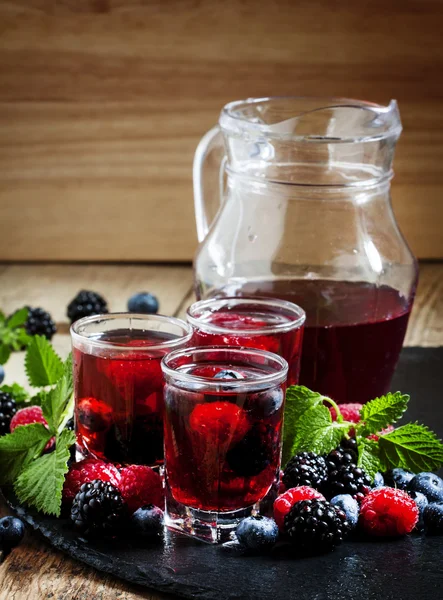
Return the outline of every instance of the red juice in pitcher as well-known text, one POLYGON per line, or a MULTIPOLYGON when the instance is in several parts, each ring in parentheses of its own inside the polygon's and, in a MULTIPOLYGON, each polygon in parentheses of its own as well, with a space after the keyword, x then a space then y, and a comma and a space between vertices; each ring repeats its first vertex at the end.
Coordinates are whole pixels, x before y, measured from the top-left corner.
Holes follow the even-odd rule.
POLYGON ((397 290, 387 286, 377 286, 366 283, 317 280, 277 280, 250 282, 238 292, 243 296, 257 295, 282 298, 298 304, 305 309, 307 317, 304 333, 301 362, 300 383, 341 403, 352 402, 366 402, 387 392, 403 343, 413 299, 406 300, 397 290))

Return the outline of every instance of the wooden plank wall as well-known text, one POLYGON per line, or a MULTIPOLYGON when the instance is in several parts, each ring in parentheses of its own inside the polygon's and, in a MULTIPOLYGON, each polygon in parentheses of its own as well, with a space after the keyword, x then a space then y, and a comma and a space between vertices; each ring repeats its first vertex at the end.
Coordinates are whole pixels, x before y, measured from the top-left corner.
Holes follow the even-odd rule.
POLYGON ((200 137, 214 123, 224 102, 250 96, 283 95, 340 95, 386 102, 393 96, 399 101, 405 129, 398 150, 393 194, 395 210, 403 231, 417 254, 425 258, 443 257, 443 77, 443 0, 220 0, 0 0, 0 260, 142 260, 179 261, 191 259, 196 245, 192 197, 191 170, 193 152, 200 137))

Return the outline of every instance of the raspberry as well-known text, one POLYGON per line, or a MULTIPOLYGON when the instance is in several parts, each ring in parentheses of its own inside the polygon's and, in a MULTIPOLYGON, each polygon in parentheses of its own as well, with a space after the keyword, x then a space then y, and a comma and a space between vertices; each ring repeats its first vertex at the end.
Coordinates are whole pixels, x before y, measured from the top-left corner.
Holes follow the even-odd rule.
POLYGON ((240 441, 245 435, 249 428, 249 422, 246 413, 236 405, 229 402, 212 402, 214 403, 201 404, 197 405, 193 410, 190 416, 190 424, 191 430, 208 440, 213 439, 216 445, 224 444, 227 442, 234 444, 240 441))
MULTIPOLYGON (((37 406, 30 406, 22 409, 16 412, 16 413, 12 418, 10 424, 10 431, 13 432, 16 428, 20 426, 25 425, 36 423, 41 423, 47 427, 48 423, 44 417, 41 407, 37 406)), ((55 443, 55 439, 53 436, 48 442, 45 447, 45 453, 53 449, 55 443)))
POLYGON ((397 489, 383 487, 374 489, 362 500, 360 512, 359 524, 366 533, 376 536, 395 536, 404 535, 411 532, 417 523, 419 518, 419 510, 414 500, 404 491, 397 489))
POLYGON ((316 490, 308 486, 301 486, 299 487, 291 488, 278 497, 275 501, 273 506, 274 514, 274 518, 280 530, 283 531, 284 527, 284 517, 288 514, 295 503, 304 500, 308 500, 312 499, 325 500, 324 496, 316 490))
POLYGON ((379 440, 379 436, 385 434, 392 432, 395 428, 391 425, 388 425, 387 427, 376 434, 372 434, 368 436, 368 439, 375 440, 373 441, 377 441, 379 440))
POLYGON ((149 467, 141 465, 132 465, 122 469, 120 482, 118 486, 123 497, 129 508, 130 512, 134 512, 139 508, 146 505, 153 504, 161 508, 164 506, 164 495, 162 483, 160 476, 149 467))
POLYGON ((37 406, 32 406, 21 409, 11 418, 10 429, 12 433, 18 426, 26 425, 34 423, 40 423, 46 426, 48 425, 46 420, 43 415, 41 407, 37 406))
POLYGON ((95 480, 99 480, 113 484, 114 486, 118 486, 120 479, 120 474, 116 467, 110 463, 106 463, 100 460, 89 458, 76 463, 73 463, 65 479, 63 490, 63 500, 66 502, 71 502, 79 491, 81 486, 85 483, 95 480))
MULTIPOLYGON (((354 423, 359 423, 361 419, 360 416, 360 411, 363 407, 363 405, 358 403, 347 403, 339 405, 340 412, 344 420, 354 423)), ((330 413, 333 421, 336 421, 337 416, 335 408, 333 406, 329 406, 330 413)))

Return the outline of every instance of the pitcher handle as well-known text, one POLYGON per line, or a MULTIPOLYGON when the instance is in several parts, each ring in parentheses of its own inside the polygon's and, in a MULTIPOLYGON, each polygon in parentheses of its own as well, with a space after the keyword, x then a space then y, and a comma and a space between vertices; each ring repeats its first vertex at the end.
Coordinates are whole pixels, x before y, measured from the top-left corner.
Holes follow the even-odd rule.
POLYGON ((223 197, 224 179, 225 165, 226 159, 222 133, 218 125, 216 125, 204 135, 197 147, 194 158, 193 167, 193 181, 195 213, 198 241, 202 242, 206 236, 213 221, 221 205, 223 197), (213 168, 214 167, 210 176, 211 159, 213 168), (215 175, 217 175, 218 183, 216 182, 215 175))

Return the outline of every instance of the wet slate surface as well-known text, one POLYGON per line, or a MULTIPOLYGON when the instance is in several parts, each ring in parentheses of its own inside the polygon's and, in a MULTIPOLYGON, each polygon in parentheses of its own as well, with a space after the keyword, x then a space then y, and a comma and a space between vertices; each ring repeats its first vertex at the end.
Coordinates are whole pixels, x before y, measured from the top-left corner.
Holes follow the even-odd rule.
MULTIPOLYGON (((274 600, 278 599, 317 600, 367 600, 371 599, 396 600, 437 599, 443 596, 443 538, 412 535, 403 539, 382 542, 362 541, 350 541, 331 554, 313 558, 293 559, 281 553, 271 557, 242 556, 218 547, 213 547, 173 534, 167 534, 164 544, 138 546, 125 542, 92 545, 76 536, 71 530, 67 521, 44 517, 32 511, 17 507, 16 512, 55 547, 101 571, 107 572, 128 581, 182 597, 212 600, 274 600)), ((443 432, 443 347, 436 349, 411 348, 404 350, 391 389, 409 393, 412 399, 407 419, 424 421, 442 436, 443 432)), ((15 500, 8 490, 4 490, 8 501, 14 506, 15 500)))

